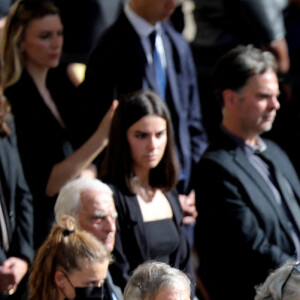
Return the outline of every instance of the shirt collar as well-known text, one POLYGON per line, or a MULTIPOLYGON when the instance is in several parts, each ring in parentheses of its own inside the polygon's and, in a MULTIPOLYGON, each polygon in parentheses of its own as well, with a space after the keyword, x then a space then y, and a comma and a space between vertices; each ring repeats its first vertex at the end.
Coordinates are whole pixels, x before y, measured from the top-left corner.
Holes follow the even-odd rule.
POLYGON ((139 36, 142 38, 148 37, 155 29, 159 32, 161 31, 161 23, 159 22, 154 25, 156 26, 154 26, 137 14, 132 10, 129 4, 129 2, 127 2, 124 7, 124 12, 129 21, 132 25, 139 36))
POLYGON ((263 152, 267 150, 267 146, 266 144, 260 136, 257 136, 257 145, 253 146, 246 143, 245 142, 244 140, 237 136, 233 134, 226 129, 222 126, 221 127, 221 128, 225 134, 231 138, 246 154, 250 155, 255 153, 256 152, 262 153, 263 152))

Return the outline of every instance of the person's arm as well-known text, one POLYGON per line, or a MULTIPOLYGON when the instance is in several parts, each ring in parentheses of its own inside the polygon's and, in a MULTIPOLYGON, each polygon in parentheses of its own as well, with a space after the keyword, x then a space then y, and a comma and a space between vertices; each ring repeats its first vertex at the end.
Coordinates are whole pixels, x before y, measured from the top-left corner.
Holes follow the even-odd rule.
POLYGON ((9 257, 8 259, 4 261, 0 267, 0 293, 7 294, 7 293, 11 293, 13 294, 17 289, 18 285, 28 271, 29 265, 27 261, 23 259, 16 257, 9 257))
POLYGON ((288 1, 282 3, 282 5, 275 3, 271 1, 261 0, 253 2, 253 0, 239 0, 240 10, 241 14, 255 39, 254 43, 258 44, 262 49, 266 49, 272 52, 276 56, 280 73, 287 73, 290 67, 290 63, 286 40, 285 37, 286 30, 285 29, 283 10, 287 7, 288 1))
POLYGON ((70 156, 61 162, 54 165, 51 171, 46 188, 46 195, 50 197, 56 195, 64 184, 68 181, 80 175, 83 170, 87 168, 106 146, 108 142, 108 136, 110 128, 111 121, 118 104, 119 103, 115 100, 101 122, 94 134, 79 148, 70 156))
POLYGON ((203 123, 202 112, 200 102, 201 104, 201 97, 199 97, 198 86, 197 81, 197 77, 194 60, 190 49, 187 44, 186 63, 186 70, 187 72, 185 78, 188 82, 187 84, 188 86, 188 123, 191 142, 191 150, 192 160, 193 164, 196 164, 207 147, 208 145, 208 139, 207 134, 204 128, 203 123))
POLYGON ((110 272, 112 276, 114 284, 118 285, 123 291, 126 284, 130 277, 130 267, 127 256, 124 247, 131 245, 123 243, 127 243, 131 236, 128 232, 128 213, 126 210, 126 205, 124 205, 125 197, 117 188, 112 185, 109 185, 113 191, 113 195, 116 208, 118 213, 118 217, 116 221, 116 226, 117 228, 115 238, 115 244, 114 249, 112 253, 115 258, 114 262, 110 266, 110 272))
POLYGON ((7 197, 11 197, 10 203, 11 207, 10 210, 14 212, 15 224, 9 247, 8 253, 5 254, 1 249, 0 252, 0 259, 1 263, 0 268, 0 293, 2 292, 6 293, 9 291, 13 292, 17 290, 18 285, 27 272, 34 255, 33 246, 33 213, 32 198, 25 180, 17 147, 14 125, 12 120, 7 120, 11 132, 9 136, 5 138, 8 143, 3 143, 2 147, 8 147, 3 149, 2 153, 6 152, 6 163, 10 166, 14 166, 7 170, 7 171, 4 175, 5 180, 3 181, 10 191, 7 195, 7 197))
POLYGON ((269 45, 265 46, 262 46, 263 51, 264 49, 268 50, 274 54, 277 60, 278 65, 278 69, 280 73, 284 74, 288 73, 290 66, 290 61, 288 49, 288 46, 285 38, 280 38, 282 39, 272 41, 269 45))
POLYGON ((9 257, 17 257, 25 260, 30 264, 33 260, 34 253, 33 248, 33 207, 32 196, 24 176, 23 169, 17 146, 17 138, 15 133, 14 122, 8 122, 11 133, 8 138, 10 142, 7 156, 8 164, 13 164, 13 175, 8 173, 6 176, 7 186, 11 189, 15 189, 10 191, 13 198, 15 225, 14 231, 12 237, 8 254, 9 257), (14 175, 16 179, 12 179, 14 175))
POLYGON ((190 225, 195 223, 198 214, 195 203, 195 191, 193 190, 192 189, 188 195, 179 194, 178 196, 184 214, 183 219, 183 223, 186 224, 190 224, 190 225))
POLYGON ((0 33, 1 33, 4 27, 6 21, 6 17, 2 17, 1 19, 0 17, 0 33))

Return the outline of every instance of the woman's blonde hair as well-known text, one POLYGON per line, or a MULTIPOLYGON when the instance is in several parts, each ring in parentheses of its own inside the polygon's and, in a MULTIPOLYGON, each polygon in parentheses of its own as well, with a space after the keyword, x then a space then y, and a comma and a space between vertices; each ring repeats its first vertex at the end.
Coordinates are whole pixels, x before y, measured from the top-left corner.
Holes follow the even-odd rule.
POLYGON ((10 135, 10 129, 7 123, 7 120, 10 114, 11 108, 6 98, 3 93, 1 81, 1 72, 2 68, 1 61, 0 59, 0 136, 3 135, 10 135))
POLYGON ((47 15, 51 15, 60 14, 58 9, 52 2, 45 0, 19 0, 13 4, 7 17, 5 25, 3 30, 0 44, 0 48, 2 60, 2 86, 3 90, 17 82, 21 75, 24 66, 23 57, 20 47, 22 41, 23 41, 28 24, 33 20, 41 18, 47 15))
POLYGON ((60 219, 58 224, 53 227, 47 239, 39 249, 30 274, 29 281, 29 300, 51 300, 55 298, 56 288, 54 277, 56 270, 60 269, 68 273, 69 273, 75 270, 81 270, 81 265, 78 261, 83 259, 87 263, 111 261, 111 257, 109 252, 105 248, 101 242, 88 232, 79 230, 73 217, 65 215, 60 219))

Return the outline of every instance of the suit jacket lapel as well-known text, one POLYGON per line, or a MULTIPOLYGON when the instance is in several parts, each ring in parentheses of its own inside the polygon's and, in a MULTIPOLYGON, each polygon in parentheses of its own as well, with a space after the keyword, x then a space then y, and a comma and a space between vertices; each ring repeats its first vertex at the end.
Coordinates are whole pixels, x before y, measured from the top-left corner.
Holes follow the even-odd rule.
MULTIPOLYGON (((271 189, 265 181, 265 180, 261 175, 252 165, 248 160, 246 156, 242 150, 238 147, 237 147, 235 159, 238 165, 248 174, 251 179, 258 187, 265 196, 269 203, 273 208, 279 219, 283 227, 289 236, 290 236, 290 231, 287 227, 286 217, 283 214, 278 204, 277 204, 272 191, 271 189)), ((261 201, 257 198, 257 202, 261 201)), ((256 205, 256 202, 252 204, 256 205)))
POLYGON ((280 166, 276 160, 272 158, 269 152, 265 150, 264 155, 264 157, 271 161, 274 167, 274 174, 278 183, 279 187, 281 190, 282 194, 285 199, 286 204, 294 220, 294 223, 297 227, 300 233, 300 214, 299 205, 297 202, 297 195, 291 184, 288 180, 288 177, 284 175, 282 170, 281 170, 280 166), (291 191, 287 186, 288 183, 291 189, 291 191))
MULTIPOLYGON (((126 38, 126 42, 127 44, 124 50, 126 55, 128 56, 128 59, 131 63, 133 56, 135 61, 132 62, 132 66, 140 66, 142 71, 140 75, 142 79, 142 85, 138 88, 145 89, 149 89, 157 90, 157 86, 155 77, 154 68, 148 64, 147 58, 139 36, 127 18, 124 12, 119 16, 119 27, 121 32, 126 38), (136 55, 132 55, 133 52, 136 55)), ((140 70, 131 69, 133 70, 129 70, 129 74, 134 71, 140 72, 140 70)))
POLYGON ((144 225, 142 214, 140 209, 136 195, 131 195, 127 197, 129 198, 127 202, 129 218, 131 224, 132 222, 133 226, 133 229, 135 237, 136 235, 137 249, 135 250, 141 249, 140 253, 141 257, 145 260, 149 257, 150 253, 148 252, 150 251, 147 243, 145 234, 144 225))
POLYGON ((153 65, 148 64, 147 59, 144 64, 145 71, 145 75, 146 81, 143 82, 143 87, 141 88, 145 89, 149 88, 157 92, 158 92, 158 85, 156 80, 155 71, 153 65))

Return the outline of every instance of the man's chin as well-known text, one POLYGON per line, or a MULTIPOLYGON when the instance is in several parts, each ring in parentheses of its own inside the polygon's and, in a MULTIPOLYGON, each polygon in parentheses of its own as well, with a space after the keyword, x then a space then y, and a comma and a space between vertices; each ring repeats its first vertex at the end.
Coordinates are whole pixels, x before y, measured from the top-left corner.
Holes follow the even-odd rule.
POLYGON ((113 251, 114 247, 114 243, 109 242, 111 243, 109 243, 105 242, 107 243, 103 243, 108 252, 112 253, 111 252, 113 251))

